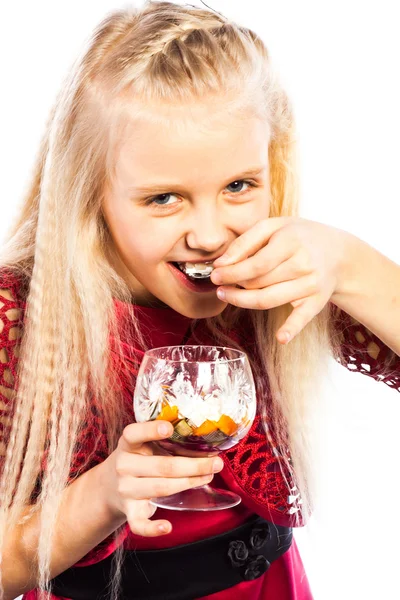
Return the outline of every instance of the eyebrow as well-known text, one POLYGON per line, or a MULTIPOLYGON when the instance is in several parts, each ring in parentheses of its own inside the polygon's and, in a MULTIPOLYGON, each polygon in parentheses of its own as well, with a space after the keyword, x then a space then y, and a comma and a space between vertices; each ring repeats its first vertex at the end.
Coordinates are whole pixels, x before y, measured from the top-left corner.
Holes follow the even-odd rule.
MULTIPOLYGON (((161 191, 170 190, 184 190, 181 184, 168 183, 163 184, 159 184, 138 186, 131 186, 128 188, 129 192, 140 193, 156 193, 161 191)), ((266 170, 267 166, 258 166, 256 167, 250 168, 245 171, 231 177, 228 181, 232 182, 241 179, 258 175, 262 172, 266 170)))

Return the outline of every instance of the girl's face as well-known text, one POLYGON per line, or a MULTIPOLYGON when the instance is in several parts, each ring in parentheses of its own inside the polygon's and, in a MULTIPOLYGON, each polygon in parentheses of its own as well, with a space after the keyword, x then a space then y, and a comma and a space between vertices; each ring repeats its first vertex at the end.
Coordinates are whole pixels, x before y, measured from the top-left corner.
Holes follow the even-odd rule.
POLYGON ((223 311, 226 306, 216 295, 216 286, 191 284, 173 263, 194 263, 210 261, 222 255, 233 240, 269 214, 270 198, 268 155, 269 134, 267 125, 254 117, 242 118, 215 114, 205 106, 196 109, 195 119, 184 125, 177 115, 172 125, 162 119, 157 124, 143 118, 135 122, 130 134, 120 145, 115 165, 115 177, 104 203, 104 216, 115 244, 116 270, 127 282, 133 293, 135 302, 142 305, 167 306, 188 317, 201 318, 215 316, 223 311))

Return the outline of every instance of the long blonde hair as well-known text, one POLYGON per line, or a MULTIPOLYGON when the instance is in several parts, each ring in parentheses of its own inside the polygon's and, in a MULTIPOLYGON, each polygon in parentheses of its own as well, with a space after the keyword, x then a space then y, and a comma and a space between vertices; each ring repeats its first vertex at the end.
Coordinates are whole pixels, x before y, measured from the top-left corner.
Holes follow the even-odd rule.
MULTIPOLYGON (((132 303, 132 292, 111 265, 111 237, 102 213, 102 202, 113 173, 114 150, 123 131, 130 103, 187 103, 211 96, 227 98, 227 109, 237 110, 250 108, 270 125, 269 161, 272 202, 270 216, 298 216, 299 185, 293 108, 274 71, 264 42, 252 31, 240 26, 211 11, 165 2, 148 2, 140 9, 128 8, 110 13, 98 26, 67 77, 50 116, 36 162, 32 180, 18 216, 1 251, 0 264, 27 283, 26 314, 18 368, 19 386, 13 397, 14 413, 1 484, 0 546, 8 529, 16 526, 23 507, 30 504, 37 480, 41 476, 40 492, 32 509, 43 514, 38 552, 40 589, 48 591, 50 547, 61 496, 69 480, 72 457, 79 448, 79 434, 85 422, 92 418, 90 407, 93 396, 104 421, 109 453, 114 450, 128 416, 121 411, 121 388, 110 370, 109 331, 119 344, 118 324, 114 312, 113 298, 132 303), (41 462, 44 451, 47 455, 47 469, 41 474, 41 462)), ((288 305, 264 311, 250 311, 258 350, 257 370, 260 405, 265 424, 272 423, 283 464, 292 474, 302 495, 304 515, 311 511, 315 486, 313 433, 318 426, 319 394, 331 354, 340 352, 332 335, 331 314, 326 306, 287 347, 279 344, 274 336, 293 308, 288 305), (268 403, 262 401, 267 380, 269 388, 268 403)), ((212 332, 221 339, 229 326, 234 328, 244 311, 229 307, 218 317, 207 321, 212 332)), ((121 564, 122 548, 115 553, 117 574, 121 564)), ((118 576, 113 580, 112 597, 117 598, 118 576)))

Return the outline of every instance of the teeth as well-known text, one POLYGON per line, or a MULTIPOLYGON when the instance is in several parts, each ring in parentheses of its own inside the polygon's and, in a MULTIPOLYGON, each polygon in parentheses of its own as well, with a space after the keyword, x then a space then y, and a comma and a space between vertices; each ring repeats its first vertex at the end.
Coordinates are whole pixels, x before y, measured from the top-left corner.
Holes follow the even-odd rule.
POLYGON ((177 263, 180 270, 190 277, 195 278, 209 278, 214 268, 211 263, 191 263, 187 262, 185 263, 177 263))

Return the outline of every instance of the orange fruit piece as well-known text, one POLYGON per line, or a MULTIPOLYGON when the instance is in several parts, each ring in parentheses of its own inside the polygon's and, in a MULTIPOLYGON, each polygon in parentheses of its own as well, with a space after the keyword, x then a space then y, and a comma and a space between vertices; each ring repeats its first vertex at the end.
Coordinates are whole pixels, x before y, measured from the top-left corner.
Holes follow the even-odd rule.
POLYGON ((167 404, 168 405, 165 405, 160 413, 155 419, 164 420, 171 422, 178 420, 178 407, 176 406, 171 406, 167 404))
POLYGON ((233 435, 236 431, 237 431, 238 427, 234 421, 228 416, 226 415, 222 415, 217 423, 218 428, 224 433, 229 436, 233 435))
POLYGON ((213 432, 217 430, 217 425, 214 421, 208 420, 206 420, 198 427, 193 431, 194 435, 199 436, 204 436, 213 432))

